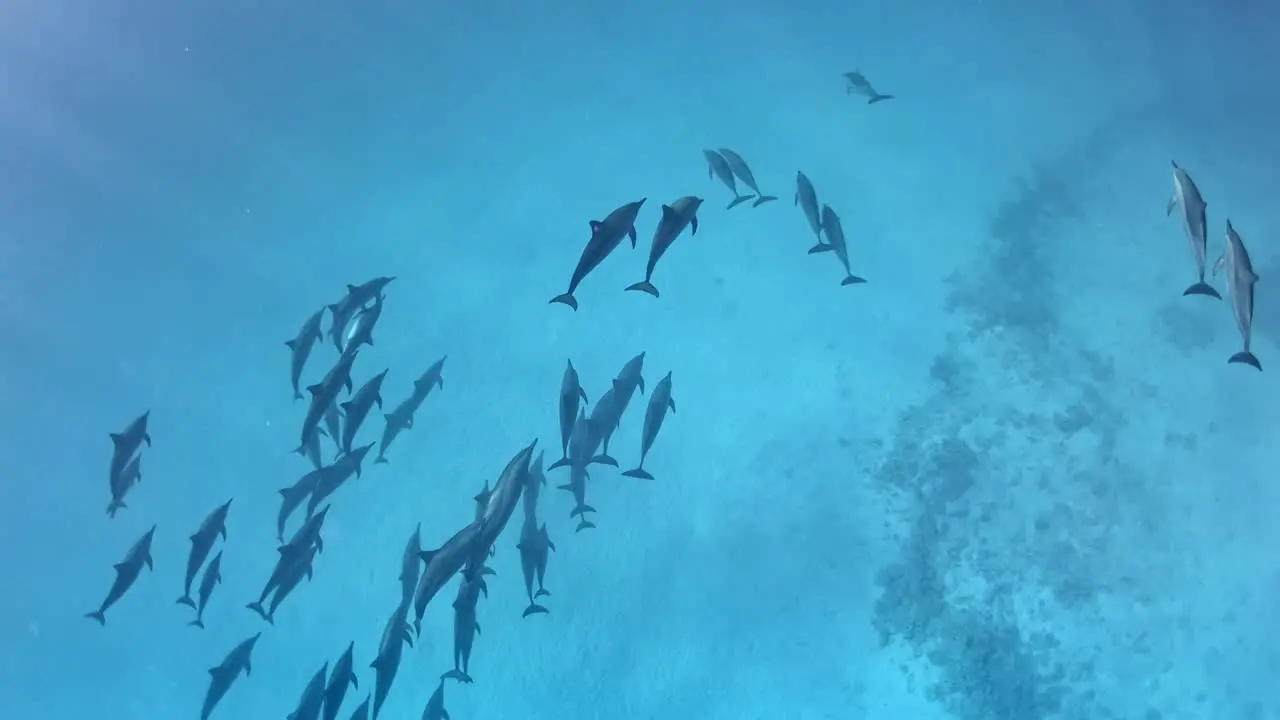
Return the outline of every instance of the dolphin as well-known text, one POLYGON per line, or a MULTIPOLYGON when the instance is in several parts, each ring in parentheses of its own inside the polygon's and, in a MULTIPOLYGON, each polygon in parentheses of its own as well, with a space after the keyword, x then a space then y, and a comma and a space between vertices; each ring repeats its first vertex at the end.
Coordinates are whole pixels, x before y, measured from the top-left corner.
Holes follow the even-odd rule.
POLYGON ((312 517, 319 505, 353 476, 360 477, 363 460, 372 448, 375 443, 369 443, 341 456, 321 477, 309 499, 306 511, 308 518, 312 517))
POLYGON ((353 670, 354 664, 353 655, 355 642, 351 642, 340 657, 334 668, 323 693, 323 720, 335 720, 348 691, 352 687, 359 689, 358 680, 353 670))
POLYGON ((816 245, 808 251, 813 254, 829 251, 834 253, 845 270, 847 276, 841 281, 842 286, 865 283, 865 279, 854 275, 851 271, 846 238, 839 218, 829 205, 824 205, 822 213, 822 226, 827 238, 827 243, 816 245))
POLYGON ((469 524, 457 532, 439 548, 435 550, 424 550, 419 555, 425 565, 419 580, 414 603, 415 616, 414 625, 415 633, 420 635, 422 618, 429 603, 448 581, 460 571, 474 552, 485 520, 481 519, 469 524))
POLYGON ((388 462, 385 453, 401 432, 413 428, 415 415, 435 387, 443 388, 442 369, 447 356, 434 363, 414 383, 414 389, 410 396, 400 403, 392 412, 384 414, 385 422, 383 433, 379 445, 379 452, 374 464, 384 464, 388 462))
POLYGON ((531 444, 525 447, 512 457, 495 483, 493 492, 488 499, 487 505, 480 520, 482 525, 475 544, 484 547, 490 547, 504 530, 520 501, 521 496, 528 480, 533 453, 538 441, 534 440, 531 444))
POLYGON ((109 473, 109 486, 114 488, 129 462, 144 442, 149 448, 151 444, 151 437, 148 430, 149 410, 131 422, 122 432, 109 434, 113 444, 113 454, 110 462, 109 473))
POLYGON ((345 420, 341 441, 341 447, 344 453, 350 453, 355 438, 361 426, 374 406, 381 408, 383 403, 381 389, 389 370, 384 370, 363 384, 354 394, 350 400, 340 404, 345 420))
POLYGON ((711 150, 703 150, 704 156, 708 163, 708 179, 717 178, 730 189, 734 196, 733 200, 728 204, 726 209, 731 209, 744 202, 754 199, 754 195, 743 195, 738 192, 735 175, 727 159, 718 152, 711 150))
POLYGON ((454 614, 454 668, 443 676, 469 685, 473 680, 469 673, 469 663, 474 645, 475 636, 481 632, 477 617, 477 607, 480 595, 484 588, 484 581, 481 576, 477 575, 472 578, 463 577, 459 584, 457 596, 453 604, 454 614))
POLYGON ((252 669, 251 654, 258 640, 262 636, 260 632, 243 641, 233 648, 219 665, 209 670, 210 685, 206 693, 201 712, 201 720, 208 720, 212 712, 242 672, 246 677, 251 675, 252 669))
POLYGON ((282 499, 282 503, 277 519, 277 539, 282 543, 285 528, 289 518, 308 498, 312 496, 325 474, 333 472, 330 466, 322 466, 321 468, 308 472, 290 487, 283 488, 278 491, 282 499))
POLYGON ((523 617, 548 613, 548 609, 537 602, 538 598, 551 595, 543 586, 543 579, 550 551, 555 551, 555 545, 550 539, 545 523, 539 524, 536 518, 526 517, 517 546, 529 604, 522 614, 523 617))
POLYGON ((593 409, 591 417, 591 426, 597 437, 601 452, 589 461, 596 464, 604 464, 616 467, 618 462, 609 455, 609 443, 633 397, 636 390, 645 391, 645 385, 642 373, 645 354, 642 352, 628 362, 614 379, 611 387, 601 398, 593 409))
POLYGON ((313 675, 305 687, 294 711, 287 716, 287 720, 319 720, 325 699, 326 681, 328 674, 328 661, 313 675))
POLYGON ((1254 287, 1259 278, 1253 269, 1250 258, 1241 238, 1228 219, 1227 224, 1227 241, 1224 253, 1215 264, 1214 271, 1215 275, 1225 267, 1232 310, 1243 342, 1243 350, 1229 357, 1228 363, 1239 363, 1248 364, 1261 372, 1262 368, 1259 361, 1251 351, 1251 328, 1254 311, 1254 287))
POLYGON ((377 655, 370 665, 375 671, 375 686, 373 694, 373 704, 372 719, 376 720, 397 674, 402 658, 405 645, 413 646, 412 635, 406 619, 406 608, 398 607, 391 615, 384 630, 377 655))
POLYGON ((421 542, 421 529, 420 522, 407 542, 402 558, 401 569, 399 576, 402 592, 401 604, 406 610, 412 603, 422 567, 422 561, 420 555, 422 551, 421 542))
POLYGON ((868 104, 874 104, 895 98, 895 96, 880 93, 876 91, 867 78, 860 71, 856 70, 842 74, 846 81, 846 95, 858 94, 868 98, 868 104))
POLYGON ((700 197, 686 196, 677 200, 670 205, 662 205, 662 218, 653 237, 644 280, 628 286, 625 290, 645 292, 656 298, 660 296, 658 290, 651 282, 653 273, 657 263, 687 227, 691 228, 691 235, 696 235, 698 228, 697 212, 703 201, 700 197))
POLYGON ((1175 208, 1181 207, 1181 219, 1186 237, 1190 244, 1197 267, 1198 280, 1184 291, 1182 295, 1202 295, 1221 299, 1219 292, 1205 282, 1207 255, 1207 221, 1206 214, 1207 204, 1190 175, 1173 161, 1173 195, 1167 204, 1166 215, 1171 215, 1175 208))
POLYGON ((154 570, 151 550, 154 534, 157 526, 153 525, 131 548, 120 563, 115 564, 116 577, 107 595, 97 610, 86 614, 85 617, 93 619, 106 626, 106 611, 121 599, 135 583, 143 567, 154 570))
POLYGON ((183 595, 176 602, 193 608, 197 606, 190 596, 191 589, 195 576, 207 558, 219 536, 226 540, 226 520, 232 500, 230 500, 214 509, 202 522, 197 531, 190 536, 191 546, 187 564, 183 595))
POLYGON ((721 147, 718 152, 728 164, 733 174, 758 196, 752 206, 757 207, 762 204, 777 200, 777 196, 768 196, 763 194, 758 187, 757 182, 747 162, 738 153, 721 147))
POLYGON ((109 517, 114 518, 120 509, 126 509, 125 498, 132 488, 142 480, 142 474, 140 466, 141 453, 134 455, 125 465, 121 472, 111 478, 110 487, 112 498, 106 510, 109 517))
POLYGON ((430 697, 422 715, 422 720, 450 720, 450 716, 444 705, 444 681, 446 677, 442 675, 439 685, 430 697))
POLYGON ((591 237, 583 251, 571 277, 567 292, 552 298, 551 302, 567 305, 576 311, 579 307, 574 293, 585 277, 602 263, 621 243, 623 239, 629 237, 634 248, 637 241, 636 231, 634 225, 639 212, 646 199, 642 199, 624 205, 614 210, 602 221, 590 221, 591 237))
POLYGON ((624 476, 649 480, 653 480, 653 476, 643 467, 647 455, 663 424, 668 408, 674 414, 676 410, 675 402, 672 398, 672 377, 670 371, 657 385, 650 395, 643 426, 641 454, 640 462, 635 469, 624 472, 624 476))
POLYGON ((347 284, 347 293, 341 301, 327 306, 333 317, 330 335, 335 347, 340 353, 344 351, 343 343, 347 336, 348 327, 353 317, 369 303, 379 297, 390 282, 394 281, 396 277, 378 277, 359 285, 347 284))
POLYGON ((537 505, 542 487, 546 485, 546 481, 544 469, 544 451, 539 451, 530 464, 526 479, 525 489, 522 495, 525 520, 536 520, 537 505))
POLYGON ((310 579, 313 574, 313 564, 318 548, 314 544, 303 551, 282 555, 281 560, 285 562, 277 585, 273 588, 270 605, 264 608, 262 600, 246 604, 247 608, 252 610, 270 624, 274 625, 274 615, 280 605, 301 583, 303 579, 310 579))
POLYGON ((300 390, 300 380, 302 372, 316 343, 321 342, 323 338, 321 324, 325 309, 321 308, 306 320, 294 339, 285 342, 291 353, 290 372, 291 382, 295 401, 304 397, 300 390))
POLYGON ((568 464, 568 450, 575 422, 578 415, 580 406, 588 402, 586 393, 581 385, 579 376, 570 358, 567 364, 562 380, 558 401, 558 416, 561 434, 562 446, 562 459, 553 463, 551 470, 568 464))
POLYGON ((369 720, 370 716, 370 707, 371 697, 366 694, 366 697, 353 713, 349 719, 350 720, 369 720))
POLYGON ((797 172, 797 190, 794 203, 802 209, 812 231, 816 237, 818 246, 825 245, 822 236, 822 224, 820 207, 814 186, 803 172, 797 172))
POLYGON ((222 555, 221 550, 209 563, 204 572, 198 591, 199 603, 196 607, 197 617, 187 624, 204 630, 203 615, 214 588, 223 581, 220 570, 222 555))
MULTIPOLYGON (((352 387, 351 372, 353 364, 358 354, 358 350, 342 355, 320 383, 311 385, 307 389, 312 397, 302 426, 300 444, 296 452, 305 453, 312 434, 318 431, 320 423, 336 404, 339 393, 344 388, 350 391, 352 387)), ((341 436, 331 438, 340 445, 341 436)))
POLYGON ((365 345, 373 346, 374 342, 372 334, 375 327, 382 314, 385 295, 378 294, 370 305, 359 310, 350 323, 345 333, 342 345, 342 352, 347 352, 365 345))

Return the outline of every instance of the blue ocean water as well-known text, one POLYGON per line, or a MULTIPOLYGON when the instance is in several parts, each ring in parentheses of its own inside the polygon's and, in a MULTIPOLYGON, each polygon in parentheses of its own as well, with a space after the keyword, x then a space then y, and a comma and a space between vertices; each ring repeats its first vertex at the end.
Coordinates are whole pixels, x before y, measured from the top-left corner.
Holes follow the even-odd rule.
MULTIPOLYGON (((257 632, 252 675, 238 679, 212 718, 286 718, 313 674, 353 642, 358 680, 339 716, 345 720, 375 684, 370 664, 399 596, 400 555, 415 526, 430 550, 472 519, 474 496, 528 442, 558 458, 557 393, 569 358, 594 404, 629 358, 645 352, 646 393, 633 400, 610 447, 622 467, 591 466, 595 529, 575 532, 565 470, 551 470, 538 509, 556 546, 547 570, 548 614, 525 618, 516 517, 497 543, 468 684, 445 685, 451 718, 1150 720, 1278 718, 1274 447, 1280 308, 1269 281, 1279 275, 1277 14, 1262 3, 1052 2, 1018 3, 644 2, 97 2, 15 0, 0 8, 0 307, 6 496, 0 532, 0 708, 17 720, 198 718, 212 667, 257 632), (281 607, 272 627, 247 609, 276 563, 278 493, 311 469, 295 448, 306 403, 292 401, 286 345, 307 317, 374 276, 394 276, 374 338, 355 364, 356 385, 386 368, 386 412, 445 354, 444 379, 387 456, 335 493, 313 574, 281 607), (1197 271, 1176 217, 1166 217, 1173 159, 1190 172, 1208 200, 1210 265, 1222 251, 1227 217, 1246 241, 1259 277, 1253 347, 1266 372, 1225 362, 1242 344, 1227 301, 1180 295, 1197 271), (222 575, 198 630, 179 604, 190 534, 230 497, 222 575), (643 197, 637 250, 625 243, 580 285, 578 312, 547 301, 564 290, 596 219, 643 197), (815 237, 793 199, 798 170, 841 216, 859 285, 847 286, 832 254, 806 254, 815 237), (705 198, 697 235, 679 238, 653 275, 660 299, 622 289, 642 278, 660 207, 688 194, 705 198), (109 437, 147 410, 151 437, 125 510, 107 517, 109 437), (737 150, 775 202, 724 209, 732 194, 709 176, 702 150, 737 150), (102 601, 129 546, 155 524, 154 564, 99 625, 82 617, 102 601), (668 371, 676 404, 646 461, 653 482, 620 476, 639 459, 645 403, 668 371), (846 91, 842 74, 858 69, 893 100, 872 105, 846 91)), ((381 718, 418 718, 453 661, 453 583, 429 605, 416 647, 407 649, 381 718)), ((307 366, 303 383, 317 383, 338 356, 326 337, 307 366)), ((377 441, 384 422, 376 410, 359 442, 377 441)))

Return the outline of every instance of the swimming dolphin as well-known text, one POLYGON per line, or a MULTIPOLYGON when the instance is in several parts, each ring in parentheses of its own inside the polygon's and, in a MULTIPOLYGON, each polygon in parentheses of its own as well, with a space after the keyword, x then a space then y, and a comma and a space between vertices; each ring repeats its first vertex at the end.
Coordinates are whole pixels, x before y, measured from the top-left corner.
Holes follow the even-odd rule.
POLYGON ((290 375, 295 401, 304 397, 300 390, 300 379, 303 370, 315 345, 323 339, 321 324, 325 309, 321 308, 306 320, 295 337, 285 343, 291 352, 290 375))
POLYGON ((343 455, 322 474, 308 501, 306 512, 308 518, 313 516, 317 507, 348 481, 352 476, 359 477, 364 459, 373 447, 374 443, 370 443, 354 449, 349 453, 343 455))
POLYGON ((187 624, 204 630, 203 615, 214 588, 221 583, 222 579, 220 570, 222 555, 221 550, 209 563, 204 571, 198 591, 198 603, 195 607, 197 614, 196 618, 187 624))
POLYGON ((370 720, 370 707, 371 697, 367 694, 366 697, 349 718, 349 720, 370 720))
POLYGON ((428 604, 435 596, 462 568, 473 554, 477 546, 477 541, 484 523, 482 518, 469 524, 457 532, 439 548, 435 550, 424 550, 419 554, 425 565, 420 577, 414 600, 415 619, 413 624, 416 635, 421 633, 421 622, 428 604))
POLYGON ((375 686, 373 696, 373 707, 372 718, 376 720, 397 674, 402 658, 405 645, 413 647, 413 640, 406 618, 406 608, 399 606, 391 615, 384 629, 377 656, 369 666, 375 670, 375 686))
POLYGON ((643 426, 641 456, 640 461, 637 468, 624 472, 624 476, 649 480, 653 480, 653 476, 643 468, 647 455, 663 424, 668 408, 674 414, 676 410, 675 403, 672 397, 672 375, 669 373, 657 384, 650 395, 643 426))
POLYGON ((414 425, 414 416, 435 387, 443 388, 442 369, 447 356, 437 361, 414 382, 414 389, 410 396, 400 403, 392 412, 384 414, 385 424, 375 464, 387 464, 386 453, 399 434, 406 430, 412 429, 414 425))
POLYGON ((612 212, 602 221, 590 221, 591 237, 583 251, 571 277, 567 292, 552 298, 551 302, 567 305, 576 311, 579 307, 574 293, 584 278, 602 263, 621 243, 623 239, 629 237, 634 248, 637 241, 636 231, 634 225, 639 212, 646 199, 623 205, 612 212))
POLYGON ((469 579, 464 576, 459 584, 457 596, 453 604, 454 614, 454 668, 443 676, 469 685, 473 680, 469 673, 469 664, 474 645, 475 636, 481 632, 477 617, 477 608, 480 595, 484 587, 484 580, 479 574, 469 579))
POLYGON ((295 710, 287 716, 287 720, 319 720, 324 703, 326 684, 326 679, 328 675, 328 661, 312 676, 301 695, 295 710))
POLYGON ((1233 354, 1227 362, 1248 364, 1261 372, 1260 362, 1251 351, 1251 328, 1254 311, 1254 287, 1259 278, 1253 269, 1250 258, 1241 238, 1228 219, 1227 224, 1227 241, 1224 253, 1215 264, 1214 271, 1215 275, 1221 270, 1225 269, 1233 314, 1243 341, 1243 351, 1233 354))
POLYGON ((421 528, 419 523, 407 542, 402 557, 401 570, 399 576, 402 592, 401 605, 407 609, 412 604, 422 567, 422 561, 420 555, 422 551, 421 542, 421 528))
POLYGON ((868 98, 868 104, 875 104, 887 100, 894 99, 893 95, 882 94, 875 90, 866 77, 858 70, 842 74, 846 81, 846 95, 858 94, 868 98))
POLYGON ((363 345, 374 346, 372 333, 382 313, 385 296, 380 294, 374 298, 372 303, 358 311, 347 328, 342 345, 342 352, 348 352, 363 345))
MULTIPOLYGON (((296 452, 305 453, 311 434, 317 432, 321 421, 336 403, 340 392, 344 387, 349 393, 352 388, 351 372, 353 364, 358 354, 358 350, 342 355, 320 383, 311 385, 307 389, 312 397, 302 426, 300 444, 296 452)), ((340 445, 341 437, 331 438, 340 445)))
POLYGON ((444 683, 445 677, 442 675, 439 685, 430 697, 422 715, 422 720, 450 720, 450 716, 444 706, 444 683))
POLYGON ((834 253, 845 270, 847 276, 841 281, 842 286, 865 283, 865 279, 854 275, 851 271, 847 243, 839 218, 829 205, 823 205, 822 222, 823 230, 827 238, 827 243, 817 245, 808 251, 813 254, 829 251, 834 253))
POLYGON ((352 450, 352 444, 360 428, 374 406, 381 408, 383 403, 381 389, 389 370, 382 371, 367 381, 354 393, 351 399, 340 404, 345 420, 341 442, 342 451, 349 454, 352 450))
POLYGON ((151 437, 148 430, 149 410, 131 422, 122 432, 109 434, 113 444, 113 452, 109 468, 109 487, 116 487, 123 472, 130 461, 144 442, 149 448, 151 444, 151 437))
POLYGON ((519 541, 517 545, 529 604, 521 615, 527 617, 536 614, 544 614, 549 612, 547 608, 537 602, 538 598, 551 595, 542 585, 550 552, 555 550, 555 545, 551 540, 545 523, 539 524, 537 519, 526 516, 519 541))
POLYGON ((1198 280, 1186 289, 1182 295, 1202 295, 1221 299, 1219 292, 1205 282, 1207 258, 1207 224, 1206 211, 1207 205, 1196 185, 1188 173, 1173 161, 1173 195, 1167 205, 1166 214, 1170 216, 1175 208, 1181 207, 1180 219, 1193 252, 1198 274, 1198 280))
POLYGON ((815 188, 803 172, 797 172, 797 191, 795 197, 795 204, 801 208, 807 220, 812 231, 816 235, 818 245, 823 245, 821 211, 815 188))
POLYGON ((657 263, 687 227, 691 227, 691 235, 696 235, 698 228, 698 220, 696 214, 703 200, 692 196, 686 196, 675 201, 670 206, 662 205, 662 218, 653 237, 644 280, 628 286, 626 291, 642 291, 655 297, 659 297, 658 289, 651 282, 653 273, 657 263))
POLYGON ((257 641, 262 636, 259 632, 235 646, 219 665, 209 670, 210 685, 206 693, 201 712, 201 720, 208 720, 212 712, 242 672, 247 677, 251 675, 252 669, 251 654, 257 641))
POLYGON ((562 380, 558 401, 558 416, 560 427, 562 443, 562 459, 553 463, 551 470, 568 464, 568 449, 574 426, 580 406, 588 402, 586 394, 581 385, 579 376, 570 359, 567 364, 562 380))
POLYGON ((354 642, 351 642, 336 663, 325 687, 323 695, 323 720, 335 720, 348 691, 352 687, 359 689, 358 680, 353 670, 354 664, 354 642))
POLYGON ((187 564, 183 595, 176 602, 193 608, 197 606, 190 596, 191 589, 195 576, 207 558, 219 536, 226 540, 226 520, 232 500, 230 500, 214 509, 203 521, 195 533, 190 536, 191 546, 187 564))
POLYGON ((754 199, 754 195, 743 195, 738 193, 735 175, 727 159, 718 152, 711 150, 704 150, 704 156, 708 163, 708 179, 717 178, 730 189, 734 196, 733 200, 727 205, 726 209, 731 209, 744 202, 754 199))
POLYGON ((113 519, 120 510, 128 508, 124 501, 127 495, 142 479, 142 472, 140 466, 141 454, 137 453, 125 465, 118 475, 112 477, 110 481, 111 500, 106 509, 107 515, 113 519))
POLYGON ((310 579, 313 574, 313 562, 319 548, 313 545, 304 551, 282 554, 281 559, 286 561, 277 585, 273 588, 270 604, 264 608, 262 600, 245 605, 252 610, 270 624, 274 625, 274 615, 282 603, 301 583, 303 579, 310 579))
POLYGON ((154 524, 130 549, 123 560, 114 566, 116 577, 107 595, 97 610, 86 614, 85 617, 93 619, 106 626, 106 611, 121 599, 135 583, 143 567, 154 570, 151 548, 156 526, 154 524))
POLYGON ((767 196, 762 193, 747 162, 738 154, 730 149, 720 148, 718 152, 728 164, 733 174, 758 196, 753 204, 753 208, 765 203, 777 200, 777 196, 767 196))

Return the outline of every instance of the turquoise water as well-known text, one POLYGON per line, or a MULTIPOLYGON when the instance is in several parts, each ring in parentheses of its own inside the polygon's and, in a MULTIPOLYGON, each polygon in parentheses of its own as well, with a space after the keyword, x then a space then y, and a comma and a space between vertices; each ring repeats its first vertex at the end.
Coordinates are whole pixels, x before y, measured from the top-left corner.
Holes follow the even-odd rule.
MULTIPOLYGON (((539 508, 557 548, 547 568, 549 614, 526 618, 515 521, 498 542, 468 685, 447 684, 446 705, 453 719, 502 718, 1247 720, 1278 717, 1274 450, 1280 308, 1270 290, 1278 259, 1275 15, 1256 4, 970 3, 909 2, 892 8, 817 2, 482 3, 338 2, 18 3, 0 8, 0 255, 6 502, 0 529, 0 703, 17 720, 198 718, 211 666, 259 630, 252 676, 238 680, 213 718, 285 718, 314 672, 353 642, 360 688, 349 693, 343 720, 374 685, 369 665, 398 597, 401 549, 417 524, 431 549, 472 519, 473 496, 534 438, 550 457, 560 450, 555 398, 569 357, 593 403, 626 361, 643 351, 648 391, 670 370, 676 403, 646 463, 652 483, 593 466, 590 493, 597 529, 575 532, 565 470, 552 471, 539 508), (356 282, 393 274, 374 344, 357 361, 356 384, 387 367, 387 411, 428 365, 447 353, 444 380, 388 455, 335 494, 314 576, 282 605, 273 628, 245 608, 273 568, 278 493, 310 468, 294 449, 305 404, 291 402, 288 341, 307 317, 356 282), (1190 171, 1208 199, 1210 263, 1221 252, 1227 216, 1248 243, 1259 277, 1254 346, 1266 373, 1225 362, 1241 343, 1226 302, 1180 295, 1196 272, 1177 220, 1166 217, 1173 159, 1190 171), (232 497, 220 584, 197 630, 180 596, 190 536, 208 512, 232 497), (581 284, 579 312, 547 301, 563 291, 595 219, 642 197, 638 250, 625 244, 581 284), (792 198, 799 169, 842 217, 859 285, 845 288, 833 257, 805 254, 814 237, 792 198), (153 439, 125 511, 107 518, 109 436, 149 409, 153 439), (698 235, 681 237, 654 273, 661 299, 621 290, 642 277, 660 206, 690 193, 705 198, 698 235), (738 150, 775 203, 724 210, 731 194, 707 175, 704 148, 738 150), (98 606, 130 544, 155 523, 154 565, 99 625, 81 617, 98 606), (858 68, 894 100, 870 106, 845 92, 841 74, 858 68)), ((381 717, 417 718, 452 661, 452 583, 428 607, 420 641, 406 655, 381 717)), ((610 448, 625 470, 638 460, 646 394, 634 400, 610 448)), ((304 376, 316 382, 337 355, 325 340, 304 376)), ((360 442, 377 441, 383 419, 376 413, 360 442)))

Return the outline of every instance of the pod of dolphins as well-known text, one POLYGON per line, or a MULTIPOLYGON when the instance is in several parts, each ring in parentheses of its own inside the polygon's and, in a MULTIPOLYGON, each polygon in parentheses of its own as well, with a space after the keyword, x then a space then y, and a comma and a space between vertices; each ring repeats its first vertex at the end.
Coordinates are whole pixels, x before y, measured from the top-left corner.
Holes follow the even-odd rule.
MULTIPOLYGON (((569 516, 577 520, 577 531, 594 527, 595 509, 586 503, 590 466, 618 466, 608 448, 637 392, 644 393, 644 352, 629 360, 598 396, 589 414, 583 410, 588 396, 571 361, 566 364, 558 399, 562 459, 546 469, 536 439, 510 457, 495 479, 474 496, 475 509, 438 548, 423 547, 421 526, 414 529, 400 558, 398 601, 372 654, 373 685, 348 718, 359 720, 378 718, 400 667, 403 651, 418 640, 429 605, 457 577, 456 597, 452 600, 454 665, 440 676, 422 718, 449 720, 444 698, 446 680, 472 684, 471 659, 480 630, 479 605, 489 595, 493 572, 486 563, 498 551, 500 538, 520 508, 521 526, 513 545, 518 554, 527 602, 523 618, 549 614, 546 570, 555 546, 539 505, 549 470, 567 467, 567 480, 559 486, 573 499, 569 516)), ((361 444, 359 438, 375 408, 383 408, 383 387, 390 371, 382 369, 356 385, 361 348, 372 345, 393 277, 381 277, 347 288, 343 298, 309 316, 290 342, 290 377, 294 399, 306 399, 296 453, 306 458, 311 468, 279 493, 274 567, 258 595, 245 605, 270 626, 288 598, 301 593, 325 551, 324 526, 340 489, 363 473, 366 459, 377 445, 376 465, 389 465, 388 455, 400 436, 415 427, 414 421, 433 392, 443 388, 444 357, 429 366, 415 381, 408 396, 384 414, 379 441, 361 444), (327 336, 337 353, 318 381, 303 387, 302 377, 317 358, 327 336)), ((179 604, 189 607, 194 615, 188 625, 204 629, 206 609, 223 577, 224 551, 232 499, 211 510, 191 536, 179 604)), ((336 720, 351 689, 360 689, 355 663, 356 643, 351 641, 335 663, 323 662, 302 691, 289 720, 336 720)), ((140 456, 151 444, 149 410, 112 437, 113 451, 109 466, 109 517, 116 517, 140 478, 140 456)), ((153 524, 114 567, 116 575, 103 601, 87 616, 106 626, 108 611, 122 600, 146 570, 153 569, 152 548, 157 528, 153 524)), ((237 645, 211 670, 199 718, 207 720, 240 677, 252 674, 252 651, 263 636, 260 631, 237 645)), ((670 371, 655 386, 645 410, 635 468, 622 475, 647 481, 654 477, 645 466, 669 411, 675 412, 670 371)), ((692 198, 672 205, 682 224, 692 223, 699 202, 692 198)), ((618 241, 634 221, 634 208, 609 221, 618 241)))
MULTIPOLYGON (((562 469, 576 532, 594 528, 597 511, 587 500, 592 466, 619 467, 609 446, 636 394, 646 393, 643 352, 628 360, 592 403, 571 360, 566 363, 557 399, 561 456, 546 467, 536 439, 513 454, 496 477, 474 496, 475 510, 438 548, 423 548, 421 525, 411 533, 399 561, 399 603, 390 611, 372 657, 373 687, 348 717, 352 720, 377 719, 388 696, 406 647, 413 648, 429 604, 457 577, 453 609, 454 665, 440 676, 422 714, 423 720, 449 720, 444 695, 446 680, 472 684, 470 662, 480 628, 478 608, 495 573, 486 564, 519 506, 522 520, 516 544, 527 602, 523 618, 549 614, 544 576, 556 546, 538 508, 547 473, 562 469)), ((312 468, 280 491, 275 563, 259 594, 245 606, 271 626, 284 601, 310 580, 324 549, 324 526, 337 491, 363 474, 366 457, 378 446, 373 465, 389 464, 388 453, 401 435, 415 428, 415 419, 433 392, 444 389, 445 356, 430 365, 413 383, 409 394, 384 415, 379 441, 357 443, 375 408, 381 410, 388 369, 373 373, 356 388, 353 377, 362 347, 372 346, 393 277, 379 277, 347 288, 343 298, 312 313, 289 342, 292 398, 307 401, 295 450, 312 468), (317 382, 303 386, 303 376, 326 339, 325 318, 329 318, 327 337, 338 355, 317 382), (334 455, 326 463, 326 441, 334 455)), ((203 629, 205 611, 222 577, 230 499, 210 511, 191 536, 179 603, 195 612, 188 625, 203 629)), ((1251 348, 1254 286, 1258 279, 1240 235, 1228 219, 1223 253, 1213 267, 1213 276, 1225 273, 1230 304, 1244 347, 1227 361, 1262 368, 1251 348)), ((583 280, 626 240, 637 247, 636 223, 647 199, 625 203, 590 225, 590 235, 564 291, 550 302, 578 309, 577 291, 583 280)), ((351 689, 359 689, 353 640, 332 666, 325 660, 303 689, 289 720, 336 720, 351 689)), ((848 241, 837 212, 820 202, 813 182, 798 171, 794 199, 815 239, 809 254, 830 254, 840 262, 843 286, 867 282, 853 272, 848 241)), ((1166 214, 1177 209, 1194 256, 1197 277, 1183 294, 1222 298, 1207 281, 1208 233, 1204 198, 1186 170, 1173 163, 1174 192, 1166 214)), ((109 465, 109 517, 115 518, 141 480, 141 454, 152 445, 149 410, 111 437, 113 449, 109 465)), ((686 229, 696 236, 704 199, 689 195, 661 207, 643 279, 624 289, 660 297, 653 279, 656 266, 686 229)), ((704 151, 709 177, 719 180, 732 194, 727 210, 751 200, 754 208, 778 199, 762 192, 752 169, 739 153, 722 148, 704 151)), ((99 607, 85 616, 106 627, 108 613, 153 565, 152 548, 158 526, 152 525, 114 566, 115 577, 99 607)), ((664 423, 677 411, 669 371, 648 392, 636 465, 620 475, 643 480, 655 479, 646 465, 664 423)), ((238 679, 252 674, 252 652, 263 635, 259 631, 231 649, 211 670, 199 717, 207 720, 238 679)), ((844 74, 848 92, 875 104, 894 98, 877 90, 857 71, 844 74)))

